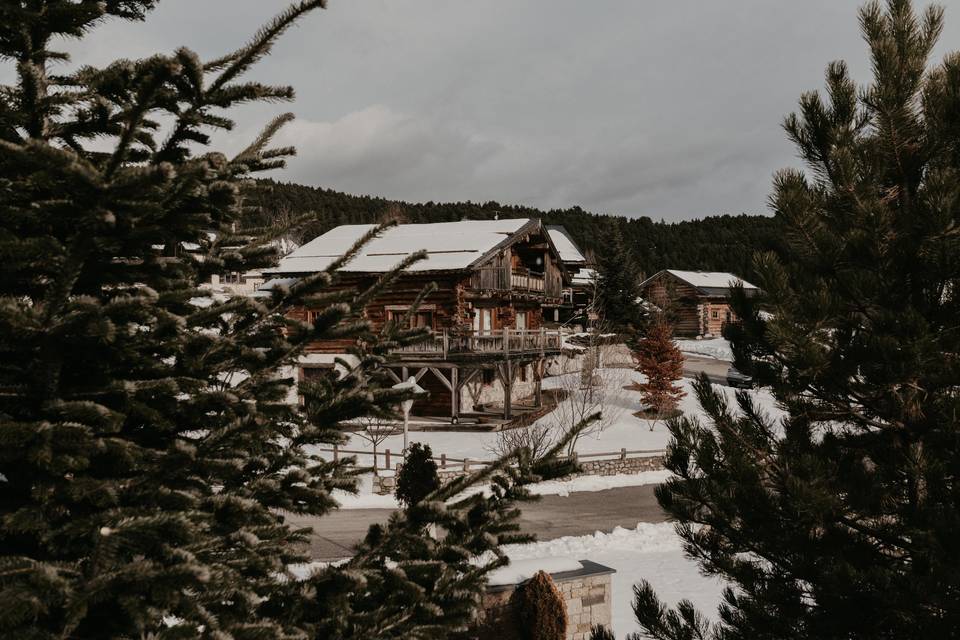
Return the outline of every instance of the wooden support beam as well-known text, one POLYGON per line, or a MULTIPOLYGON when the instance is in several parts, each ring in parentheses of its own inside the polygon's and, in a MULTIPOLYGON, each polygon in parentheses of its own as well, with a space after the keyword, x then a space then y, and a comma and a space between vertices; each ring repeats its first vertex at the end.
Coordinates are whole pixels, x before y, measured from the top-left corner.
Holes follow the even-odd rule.
POLYGON ((433 373, 435 377, 441 381, 446 388, 452 392, 455 389, 452 385, 450 380, 438 369, 434 367, 428 369, 433 373))
POLYGON ((451 424, 457 424, 459 420, 460 406, 460 397, 459 372, 458 368, 453 368, 451 371, 451 424))
POLYGON ((389 367, 385 369, 387 373, 394 381, 398 383, 402 382, 402 380, 394 371, 394 370, 389 367))
POLYGON ((534 363, 533 370, 535 381, 534 403, 536 407, 543 407, 542 387, 543 371, 545 361, 542 359, 534 363))
POLYGON ((482 369, 470 369, 467 373, 460 376, 459 381, 461 388, 468 385, 481 373, 482 369))
POLYGON ((504 412, 503 417, 508 420, 512 418, 512 389, 515 370, 515 366, 508 360, 505 362, 497 365, 497 369, 504 391, 504 412))
POLYGON ((422 368, 416 373, 414 377, 417 382, 431 369, 429 367, 425 367, 423 368, 422 368))

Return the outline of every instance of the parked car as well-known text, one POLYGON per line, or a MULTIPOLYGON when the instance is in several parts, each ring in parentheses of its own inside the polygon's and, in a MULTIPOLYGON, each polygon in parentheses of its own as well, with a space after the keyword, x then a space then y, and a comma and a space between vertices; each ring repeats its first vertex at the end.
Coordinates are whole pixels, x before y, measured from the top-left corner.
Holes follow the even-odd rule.
POLYGON ((739 371, 734 367, 732 366, 727 369, 726 377, 728 386, 737 388, 752 389, 754 386, 754 381, 752 377, 739 371))

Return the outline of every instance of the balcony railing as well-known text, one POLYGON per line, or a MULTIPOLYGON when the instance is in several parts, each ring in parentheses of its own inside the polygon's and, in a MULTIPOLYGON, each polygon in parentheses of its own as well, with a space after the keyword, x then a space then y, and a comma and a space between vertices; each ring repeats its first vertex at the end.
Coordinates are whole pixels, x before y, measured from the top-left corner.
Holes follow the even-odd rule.
POLYGON ((500 330, 463 333, 463 332, 452 333, 447 330, 433 332, 421 341, 395 349, 393 353, 440 355, 444 357, 453 354, 526 354, 560 350, 562 345, 562 338, 560 332, 543 330, 504 329, 500 330))
POLYGON ((471 286, 474 290, 487 291, 515 291, 539 294, 555 298, 560 298, 562 294, 562 282, 559 274, 547 274, 526 270, 514 270, 509 272, 504 269, 493 267, 482 267, 471 274, 471 286))

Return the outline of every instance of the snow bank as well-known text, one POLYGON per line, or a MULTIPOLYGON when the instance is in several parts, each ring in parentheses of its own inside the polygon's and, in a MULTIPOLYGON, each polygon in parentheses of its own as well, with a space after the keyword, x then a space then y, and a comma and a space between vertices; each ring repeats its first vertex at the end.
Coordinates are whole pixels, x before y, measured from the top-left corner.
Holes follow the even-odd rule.
POLYGON ((638 486, 663 483, 672 476, 671 472, 664 470, 657 471, 647 471, 635 474, 621 474, 609 476, 602 476, 592 475, 576 477, 568 480, 552 480, 533 484, 530 488, 532 492, 538 495, 554 495, 565 497, 574 492, 597 492, 616 488, 638 486))
POLYGON ((688 339, 675 339, 675 343, 680 350, 684 353, 696 355, 732 362, 733 358, 732 350, 728 341, 723 338, 713 338, 711 339, 692 340, 688 339))
POLYGON ((715 616, 725 582, 720 579, 701 575, 697 564, 684 556, 680 539, 676 534, 671 523, 639 523, 635 529, 616 528, 609 533, 597 532, 592 535, 569 537, 523 545, 507 545, 503 549, 512 561, 528 563, 536 558, 588 560, 613 568, 616 572, 612 577, 612 628, 618 639, 639 630, 632 612, 633 585, 644 578, 651 583, 662 600, 671 607, 682 599, 689 599, 698 610, 708 618, 715 616))

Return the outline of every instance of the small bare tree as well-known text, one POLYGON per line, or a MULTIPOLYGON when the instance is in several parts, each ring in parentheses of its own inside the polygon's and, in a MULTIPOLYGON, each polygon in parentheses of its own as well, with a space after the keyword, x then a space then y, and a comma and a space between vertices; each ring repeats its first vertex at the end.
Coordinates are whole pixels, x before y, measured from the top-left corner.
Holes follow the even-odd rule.
POLYGON ((374 475, 378 475, 378 465, 377 458, 378 448, 385 440, 391 436, 401 432, 396 422, 386 417, 378 416, 367 416, 358 419, 350 424, 360 427, 354 434, 358 437, 370 443, 373 451, 373 469, 374 475))
POLYGON ((510 454, 519 449, 527 449, 530 454, 530 459, 534 461, 542 459, 551 449, 557 440, 554 435, 550 425, 542 422, 538 422, 525 427, 505 430, 498 433, 496 440, 485 445, 485 449, 497 458, 503 457, 510 454))
POLYGON ((580 437, 587 435, 597 436, 617 421, 626 408, 628 391, 624 388, 630 377, 630 370, 623 368, 604 368, 603 364, 618 347, 607 340, 598 328, 584 334, 578 341, 581 352, 576 355, 562 355, 557 369, 565 373, 549 379, 548 387, 560 391, 564 397, 546 420, 557 434, 558 439, 578 428, 583 421, 594 414, 599 414, 599 418, 571 438, 567 446, 567 455, 573 455, 580 437))

